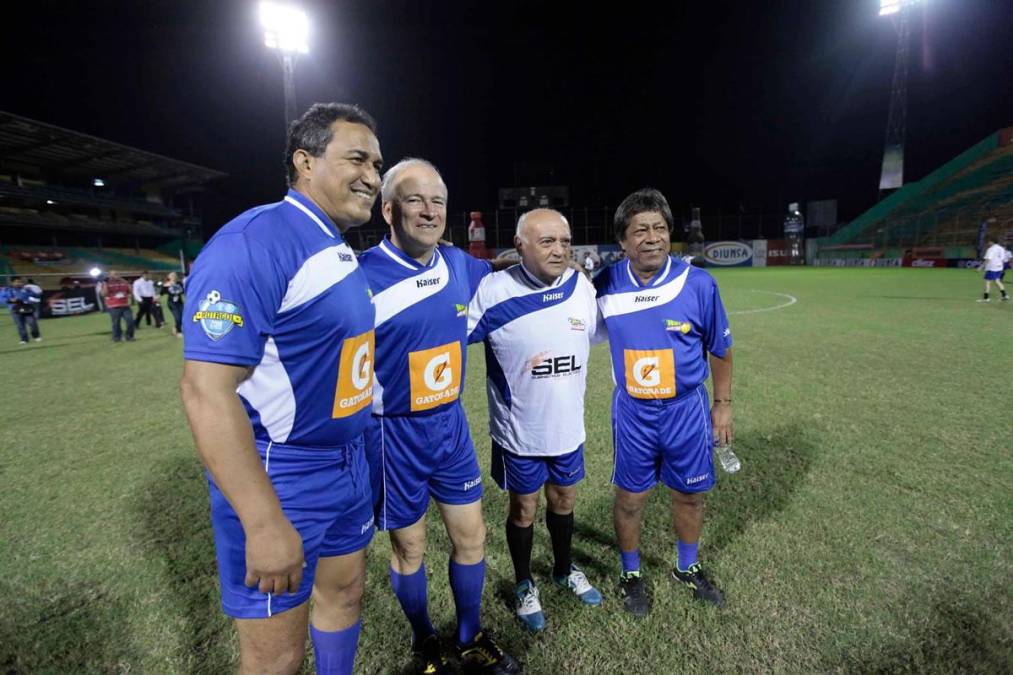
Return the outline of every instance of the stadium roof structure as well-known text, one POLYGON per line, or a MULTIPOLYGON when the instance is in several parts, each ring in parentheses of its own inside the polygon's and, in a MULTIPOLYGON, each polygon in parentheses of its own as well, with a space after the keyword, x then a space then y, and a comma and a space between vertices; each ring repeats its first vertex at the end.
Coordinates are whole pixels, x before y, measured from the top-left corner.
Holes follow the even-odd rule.
POLYGON ((111 185, 134 185, 163 190, 176 190, 185 187, 198 185, 227 177, 225 173, 124 145, 111 141, 9 113, 0 110, 0 158, 5 167, 26 171, 35 170, 48 177, 84 178, 89 181, 96 176, 111 185))
POLYGON ((874 206, 830 237, 829 244, 844 245, 866 241, 881 241, 885 244, 915 245, 926 242, 947 242, 947 238, 966 239, 968 231, 976 231, 981 219, 993 220, 1000 227, 1008 227, 1013 221, 1013 126, 995 132, 918 181, 907 184, 874 206))

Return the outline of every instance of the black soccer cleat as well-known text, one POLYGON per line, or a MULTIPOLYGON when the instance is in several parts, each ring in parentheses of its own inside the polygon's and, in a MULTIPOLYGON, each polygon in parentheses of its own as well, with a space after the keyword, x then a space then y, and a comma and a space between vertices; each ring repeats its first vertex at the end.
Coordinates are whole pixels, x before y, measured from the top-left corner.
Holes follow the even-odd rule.
POLYGON ((651 601, 648 595, 644 581, 639 571, 621 574, 619 582, 619 591, 623 599, 624 609, 639 618, 646 617, 650 611, 651 601))
POLYGON ((719 607, 723 605, 723 597, 721 593, 706 576, 699 562, 690 566, 687 572, 680 571, 676 566, 671 573, 674 580, 692 589, 695 599, 713 604, 719 607))
POLYGON ((484 675, 516 675, 522 672, 520 664, 500 647, 494 639, 484 631, 480 631, 470 644, 458 646, 458 654, 463 668, 466 673, 480 673, 484 675))
POLYGON ((425 638, 419 643, 413 644, 413 654, 416 665, 415 672, 419 675, 437 675, 451 672, 446 659, 442 652, 438 636, 434 633, 425 638))

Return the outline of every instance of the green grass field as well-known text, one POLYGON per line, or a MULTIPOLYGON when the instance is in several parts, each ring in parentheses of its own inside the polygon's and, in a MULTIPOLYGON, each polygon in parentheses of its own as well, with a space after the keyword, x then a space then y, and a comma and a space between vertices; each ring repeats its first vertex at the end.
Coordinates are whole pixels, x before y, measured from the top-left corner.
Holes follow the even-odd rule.
MULTIPOLYGON (((614 589, 618 565, 611 524, 609 400, 611 385, 606 347, 597 347, 589 367, 587 477, 578 494, 575 558, 607 596, 603 608, 584 608, 548 583, 551 565, 547 533, 539 520, 532 568, 540 584, 549 628, 535 637, 521 631, 508 600, 513 574, 502 533, 507 499, 487 480, 484 507, 489 527, 484 619, 532 673, 901 672, 1012 672, 1013 664, 1013 303, 980 305, 980 275, 964 270, 781 269, 718 271, 735 338, 735 416, 741 473, 722 477, 708 501, 701 555, 728 598, 724 610, 697 605, 666 576, 675 555, 666 494, 654 494, 646 518, 642 556, 655 609, 640 623, 623 614, 614 589), (791 307, 753 312, 788 301, 780 293, 798 298, 791 307)), ((106 315, 44 321, 42 343, 21 347, 7 313, 0 317, 0 357, 5 383, 0 416, 0 668, 3 673, 224 673, 235 669, 238 641, 219 608, 206 487, 178 399, 181 344, 167 330, 143 329, 136 344, 111 344, 106 315)), ((409 632, 387 582, 387 537, 377 535, 371 548, 358 672, 401 673, 409 662, 409 632)), ((432 513, 428 562, 433 620, 443 633, 452 630, 453 608, 446 577, 448 539, 432 513)), ((488 469, 483 353, 472 349, 465 401, 481 463, 488 469)))

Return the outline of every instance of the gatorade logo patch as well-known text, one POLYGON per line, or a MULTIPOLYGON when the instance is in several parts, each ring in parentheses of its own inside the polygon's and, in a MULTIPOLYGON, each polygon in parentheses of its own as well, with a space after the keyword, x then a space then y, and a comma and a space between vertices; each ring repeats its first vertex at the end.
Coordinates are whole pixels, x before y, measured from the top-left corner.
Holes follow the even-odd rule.
POLYGON ((411 407, 412 412, 428 410, 453 401, 459 397, 461 386, 461 349, 459 340, 432 348, 409 353, 409 364, 411 407))
POLYGON ((675 397, 676 392, 674 355, 672 350, 628 350, 624 351, 626 390, 631 397, 642 399, 659 399, 675 397))
POLYGON ((332 415, 336 419, 350 416, 371 404, 375 347, 374 331, 370 330, 364 334, 346 339, 343 343, 340 356, 338 377, 332 415))

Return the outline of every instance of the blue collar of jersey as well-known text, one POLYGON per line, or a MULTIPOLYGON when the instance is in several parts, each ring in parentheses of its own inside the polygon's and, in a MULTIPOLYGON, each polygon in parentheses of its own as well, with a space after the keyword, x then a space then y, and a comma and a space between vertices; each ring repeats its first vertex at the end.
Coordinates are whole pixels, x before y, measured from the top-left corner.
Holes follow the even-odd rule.
POLYGON ((332 238, 343 240, 339 229, 325 212, 316 205, 310 198, 294 189, 290 188, 283 200, 301 211, 308 217, 326 234, 332 238))
MULTIPOLYGON (((672 268, 673 257, 669 255, 665 266, 658 273, 654 275, 648 283, 643 283, 637 275, 633 273, 630 260, 626 259, 625 267, 628 275, 635 287, 645 287, 656 286, 666 279, 672 268)), ((681 265, 676 268, 681 268, 681 265)))
POLYGON ((558 286, 563 283, 563 281, 569 268, 565 269, 563 273, 550 284, 546 284, 529 271, 526 268, 522 261, 519 265, 521 272, 531 286, 538 289, 558 286))
POLYGON ((389 235, 385 235, 378 247, 396 262, 413 270, 419 270, 433 267, 437 264, 441 254, 437 245, 430 260, 426 265, 410 257, 400 249, 390 240, 389 235))

